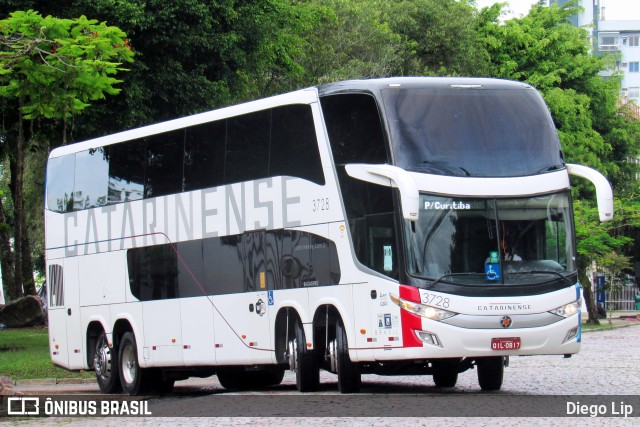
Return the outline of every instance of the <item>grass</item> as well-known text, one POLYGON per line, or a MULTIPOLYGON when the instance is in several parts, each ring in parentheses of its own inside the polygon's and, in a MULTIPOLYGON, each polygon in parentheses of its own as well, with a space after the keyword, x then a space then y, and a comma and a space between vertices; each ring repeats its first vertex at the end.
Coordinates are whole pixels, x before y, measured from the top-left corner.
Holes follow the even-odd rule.
POLYGON ((598 330, 602 330, 613 329, 616 327, 614 326, 609 324, 609 323, 607 319, 600 319, 600 325, 596 325, 584 323, 582 323, 582 327, 583 331, 598 330))
POLYGON ((0 374, 9 377, 14 380, 50 378, 90 378, 94 376, 93 372, 84 372, 80 373, 67 371, 54 365, 50 357, 48 339, 48 333, 46 328, 26 328, 22 329, 6 329, 0 330, 0 374))

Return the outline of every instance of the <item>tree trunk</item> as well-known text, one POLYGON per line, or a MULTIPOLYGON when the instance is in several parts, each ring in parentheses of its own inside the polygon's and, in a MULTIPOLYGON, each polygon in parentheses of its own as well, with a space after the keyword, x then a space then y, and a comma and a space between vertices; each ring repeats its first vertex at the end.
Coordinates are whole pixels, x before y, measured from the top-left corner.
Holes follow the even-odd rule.
POLYGON ((31 247, 29 239, 29 235, 26 222, 27 222, 27 217, 23 209, 22 222, 23 237, 22 248, 22 257, 21 255, 22 263, 22 273, 24 293, 26 295, 36 295, 35 281, 33 273, 33 260, 31 251, 31 247))
POLYGON ((11 246, 11 238, 9 226, 7 223, 5 209, 0 196, 0 267, 2 271, 2 283, 4 290, 5 302, 9 302, 19 298, 18 288, 16 286, 14 278, 14 257, 11 246))
MULTIPOLYGON (((581 266, 578 270, 578 279, 582 286, 585 302, 587 307, 588 317, 587 324, 598 325, 600 324, 598 317, 597 308, 592 290, 591 282, 586 272, 586 268, 581 266)), ((582 266, 586 264, 581 263, 582 266)))
POLYGON ((24 120, 22 112, 22 108, 24 104, 24 97, 21 95, 19 99, 19 106, 18 135, 13 144, 9 143, 10 151, 11 187, 14 209, 14 272, 15 288, 19 291, 19 296, 35 294, 35 289, 32 271, 32 267, 24 262, 30 262, 30 256, 24 257, 25 252, 30 251, 28 241, 26 234, 26 222, 24 208, 23 186, 25 161, 24 154, 25 137, 24 130, 24 120))

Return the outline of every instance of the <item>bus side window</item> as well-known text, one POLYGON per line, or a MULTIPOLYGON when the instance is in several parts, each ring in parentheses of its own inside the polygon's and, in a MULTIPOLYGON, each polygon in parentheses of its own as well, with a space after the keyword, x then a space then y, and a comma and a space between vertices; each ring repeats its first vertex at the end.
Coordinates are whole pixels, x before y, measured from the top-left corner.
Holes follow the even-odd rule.
POLYGON ((269 177, 282 176, 298 177, 324 186, 325 181, 316 137, 312 113, 310 106, 297 104, 274 108, 272 114, 269 172, 269 177))
POLYGON ((108 182, 108 172, 109 166, 107 152, 104 146, 98 148, 76 153, 76 166, 74 196, 74 210, 79 210, 103 206, 107 204, 108 182))
POLYGON ((73 210, 74 179, 75 169, 75 154, 72 154, 50 159, 48 164, 47 173, 47 208, 52 211, 57 212, 69 212, 73 210))
POLYGON ((189 127, 186 131, 184 165, 184 191, 189 191, 220 186, 224 184, 225 168, 225 156, 226 120, 222 120, 189 127))
POLYGON ((144 175, 146 159, 146 142, 143 138, 138 140, 130 141, 120 144, 116 144, 109 147, 109 172, 108 195, 108 204, 113 204, 142 199, 144 195, 144 175))
POLYGON ((244 246, 242 240, 242 234, 222 237, 211 238, 203 240, 204 275, 206 288, 209 295, 217 295, 244 292, 244 279, 245 275, 244 268, 244 246))
POLYGON ((352 163, 360 163, 379 164, 388 163, 388 159, 385 140, 380 117, 375 99, 371 95, 363 94, 344 94, 327 96, 320 99, 326 124, 333 156, 336 166, 352 163))
POLYGON ((263 238, 264 234, 261 230, 257 232, 249 232, 242 235, 243 238, 244 254, 243 258, 245 267, 244 282, 245 283, 244 292, 266 290, 266 284, 264 250, 264 245, 263 238))
POLYGON ((230 184, 268 177, 268 170, 271 116, 271 110, 266 110, 227 119, 227 134, 225 160, 225 183, 230 184))
POLYGON ((383 129, 376 102, 373 96, 365 94, 341 94, 322 97, 321 102, 339 182, 355 253, 358 260, 367 267, 393 278, 398 278, 396 239, 392 188, 368 183, 349 177, 342 166, 350 163, 389 164, 383 129))
POLYGON ((144 197, 147 198, 160 196, 182 192, 184 143, 184 138, 185 132, 183 128, 175 131, 149 136, 147 139, 147 155, 145 173, 144 197))
POLYGON ((178 260, 175 249, 169 244, 130 249, 127 252, 127 260, 131 293, 137 298, 142 301, 147 301, 177 298, 180 296, 178 285, 178 260))

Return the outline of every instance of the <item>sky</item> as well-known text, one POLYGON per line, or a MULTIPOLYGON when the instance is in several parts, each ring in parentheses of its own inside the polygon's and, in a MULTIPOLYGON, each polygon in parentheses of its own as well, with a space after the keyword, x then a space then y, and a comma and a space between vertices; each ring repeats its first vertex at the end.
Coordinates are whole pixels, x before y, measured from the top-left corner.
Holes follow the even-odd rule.
MULTIPOLYGON (((605 16, 606 20, 640 20, 640 0, 600 0, 601 6, 605 6, 605 16)), ((537 0, 475 0, 479 9, 499 2, 509 2, 509 7, 512 11, 514 16, 526 15, 530 9, 531 5, 537 2, 537 0)), ((589 5, 592 2, 589 0, 589 5)))

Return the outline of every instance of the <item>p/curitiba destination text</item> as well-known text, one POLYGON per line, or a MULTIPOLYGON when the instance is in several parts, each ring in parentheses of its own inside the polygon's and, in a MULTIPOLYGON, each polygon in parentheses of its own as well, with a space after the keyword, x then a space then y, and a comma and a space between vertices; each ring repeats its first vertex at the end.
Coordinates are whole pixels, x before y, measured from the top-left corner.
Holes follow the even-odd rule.
POLYGON ((597 417, 622 417, 626 418, 634 415, 634 409, 633 405, 621 401, 617 402, 613 401, 606 404, 585 404, 578 401, 573 402, 569 401, 566 404, 567 415, 597 417))

